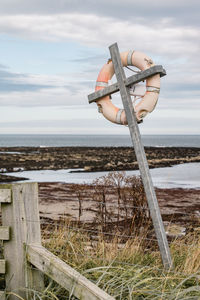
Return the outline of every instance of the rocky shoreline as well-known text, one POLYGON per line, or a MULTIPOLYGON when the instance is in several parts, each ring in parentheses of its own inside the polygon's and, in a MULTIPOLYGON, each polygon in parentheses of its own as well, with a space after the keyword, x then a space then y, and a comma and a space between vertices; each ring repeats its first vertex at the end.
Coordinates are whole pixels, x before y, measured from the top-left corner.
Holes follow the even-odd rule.
MULTIPOLYGON (((87 172, 108 171, 133 170, 137 170, 138 166, 135 154, 132 147, 0 147, 0 181, 10 181, 2 173, 26 170, 46 170, 69 169, 82 169, 87 172)), ((178 147, 145 147, 145 150, 150 168, 163 167, 167 167, 183 163, 196 162, 200 162, 200 148, 178 147)))

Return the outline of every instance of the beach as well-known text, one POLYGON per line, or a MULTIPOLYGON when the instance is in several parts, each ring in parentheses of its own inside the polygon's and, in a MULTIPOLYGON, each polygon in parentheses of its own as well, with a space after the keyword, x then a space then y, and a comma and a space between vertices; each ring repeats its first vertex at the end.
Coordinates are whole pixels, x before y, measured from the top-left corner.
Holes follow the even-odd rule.
MULTIPOLYGON (((75 168, 77 172, 83 173, 88 172, 92 173, 94 172, 132 170, 137 170, 138 167, 133 148, 129 147, 0 147, 1 159, 1 170, 12 173, 13 172, 25 170, 47 170, 70 169, 72 173, 75 168)), ((200 204, 200 184, 198 188, 156 188, 156 192, 163 219, 167 223, 171 222, 189 227, 194 226, 199 226, 200 204)), ((77 196, 73 190, 73 184, 60 182, 39 182, 39 190, 40 212, 43 218, 58 220, 64 216, 70 218, 77 221, 79 209, 77 196)), ((200 162, 200 148, 192 147, 145 147, 145 150, 150 168, 159 168, 168 167, 179 164, 188 163, 200 162)), ((80 221, 85 222, 91 222, 95 216, 96 204, 92 202, 92 192, 87 193, 88 186, 85 185, 86 192, 84 192, 83 206, 85 210, 81 217, 80 221)), ((7 176, 2 172, 0 178, 1 182, 12 182, 16 180, 22 180, 11 175, 7 176)))
MULTIPOLYGON (((173 223, 181 225, 191 229, 192 226, 199 227, 200 223, 200 189, 184 189, 180 188, 168 189, 161 189, 157 188, 155 189, 157 197, 163 220, 166 224, 173 223)), ((74 221, 78 220, 79 210, 79 205, 77 193, 74 191, 77 187, 76 185, 67 183, 59 183, 48 182, 39 184, 40 215, 45 219, 59 220, 66 216, 74 221)), ((84 185, 80 186, 82 206, 83 211, 79 221, 84 223, 87 222, 91 223, 95 220, 98 209, 98 203, 94 201, 94 189, 91 190, 91 186, 84 185)), ((110 204, 115 205, 114 200, 111 200, 110 204)))

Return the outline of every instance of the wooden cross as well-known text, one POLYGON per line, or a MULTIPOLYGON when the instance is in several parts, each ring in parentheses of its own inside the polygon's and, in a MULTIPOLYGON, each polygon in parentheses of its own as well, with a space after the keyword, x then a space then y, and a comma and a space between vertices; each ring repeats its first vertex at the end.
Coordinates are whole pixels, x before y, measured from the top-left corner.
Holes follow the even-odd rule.
POLYGON ((135 114, 133 111, 133 106, 130 94, 128 87, 131 85, 147 79, 147 78, 157 74, 160 74, 161 77, 166 75, 166 73, 162 66, 158 65, 152 67, 144 71, 139 72, 139 73, 126 78, 125 73, 123 68, 117 43, 115 43, 109 47, 111 57, 114 67, 117 82, 101 90, 95 92, 89 95, 88 96, 89 103, 95 102, 101 98, 105 96, 110 95, 116 92, 120 91, 121 97, 123 104, 127 120, 131 138, 135 152, 139 167, 150 212, 161 255, 163 264, 166 269, 172 268, 172 261, 171 257, 168 243, 159 207, 157 199, 153 185, 151 176, 146 156, 142 142, 140 133, 135 114))

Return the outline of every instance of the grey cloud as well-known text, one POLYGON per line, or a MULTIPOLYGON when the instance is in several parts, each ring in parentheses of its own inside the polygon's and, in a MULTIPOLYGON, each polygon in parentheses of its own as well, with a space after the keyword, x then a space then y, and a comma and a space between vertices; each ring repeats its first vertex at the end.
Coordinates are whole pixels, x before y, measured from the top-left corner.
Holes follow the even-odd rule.
POLYGON ((70 62, 82 63, 86 64, 84 63, 93 63, 97 64, 95 63, 100 61, 98 60, 105 60, 105 55, 95 55, 97 56, 86 57, 74 59, 71 59, 70 62))
POLYGON ((63 87, 70 91, 72 95, 76 95, 80 93, 83 89, 84 88, 88 88, 89 90, 93 90, 95 85, 95 79, 93 82, 92 80, 90 81, 79 80, 76 82, 74 82, 70 84, 69 82, 69 84, 65 84, 63 87))
POLYGON ((189 91, 192 95, 193 92, 198 93, 199 96, 200 94, 200 88, 199 84, 193 83, 181 83, 181 82, 177 80, 177 81, 173 83, 171 82, 163 84, 161 88, 166 92, 169 94, 174 94, 175 92, 179 93, 180 96, 182 96, 182 92, 184 95, 184 93, 189 91))
POLYGON ((7 69, 7 67, 1 64, 0 65, 0 92, 4 92, 23 91, 36 91, 41 89, 42 88, 49 88, 53 87, 49 85, 45 85, 33 84, 25 83, 28 75, 24 74, 20 74, 14 73, 3 69, 7 69), (21 77, 24 78, 24 83, 21 83, 15 82, 15 80, 21 78, 21 77))
MULTIPOLYGON (((200 104, 198 99, 192 99, 189 97, 186 99, 181 97, 177 98, 171 98, 167 97, 163 98, 162 94, 161 96, 156 107, 156 110, 159 109, 159 111, 164 113, 167 110, 174 110, 172 111, 177 112, 177 116, 178 118, 178 113, 180 110, 185 112, 188 117, 188 114, 191 114, 191 110, 193 111, 191 120, 192 119, 194 118, 194 111, 199 111, 200 109, 200 104)), ((197 119, 200 120, 199 116, 195 118, 199 118, 197 119)))
MULTIPOLYGON (((177 129, 182 129, 183 133, 187 125, 186 124, 188 123, 188 128, 195 128, 193 129, 199 128, 200 123, 199 119, 195 118, 191 118, 187 114, 185 118, 177 115, 176 117, 166 116, 166 118, 160 117, 162 118, 156 118, 156 120, 153 116, 147 120, 146 125, 148 121, 148 126, 151 128, 157 124, 158 127, 159 125, 158 131, 160 128, 163 132, 167 127, 167 131, 169 129, 179 130, 177 129), (189 121, 189 123, 187 122, 189 121)), ((144 122, 146 121, 145 119, 144 122)), ((197 133, 196 131, 195 133, 197 133)), ((144 124, 145 126, 145 123, 144 124)))
POLYGON ((3 66, 2 68, 0 64, 0 77, 1 80, 5 78, 18 78, 22 75, 19 74, 10 72, 11 71, 4 70, 4 68, 3 66))
POLYGON ((88 14, 94 14, 126 20, 140 20, 144 23, 159 23, 161 19, 166 19, 172 18, 175 23, 192 25, 190 24, 199 24, 199 20, 200 2, 195 0, 186 1, 188 0, 176 1, 170 0, 166 1, 152 0, 153 1, 145 0, 136 1, 128 0, 111 0, 109 1, 105 0, 99 1, 85 0, 84 2, 80 0, 42 0, 44 1, 38 0, 14 0, 10 1, 6 0, 2 0, 0 13, 3 14, 43 14, 72 13, 76 12, 88 14))
POLYGON ((87 94, 94 89, 94 82, 91 80, 82 79, 84 80, 77 79, 77 81, 72 81, 60 83, 59 81, 59 77, 55 80, 51 80, 51 76, 44 79, 41 77, 42 83, 40 83, 40 77, 36 78, 30 74, 24 74, 16 73, 6 70, 5 70, 0 67, 0 103, 2 106, 6 105, 13 106, 13 105, 26 107, 45 106, 68 105, 66 106, 74 105, 87 104, 87 94), (52 84, 48 84, 48 82, 52 82, 52 84))
POLYGON ((9 67, 3 64, 0 64, 0 70, 3 69, 8 69, 9 67))
POLYGON ((49 86, 45 86, 30 84, 17 84, 4 80, 3 79, 0 83, 0 92, 12 92, 29 91, 36 91, 42 88, 52 88, 49 86))

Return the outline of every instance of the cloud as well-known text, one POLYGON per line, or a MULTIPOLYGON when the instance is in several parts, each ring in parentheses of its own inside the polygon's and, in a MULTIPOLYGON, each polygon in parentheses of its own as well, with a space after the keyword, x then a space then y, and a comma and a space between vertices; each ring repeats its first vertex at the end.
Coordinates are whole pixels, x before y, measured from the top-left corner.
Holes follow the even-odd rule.
POLYGON ((31 91, 35 91, 39 90, 43 88, 51 88, 51 86, 50 85, 42 84, 41 82, 35 83, 28 82, 30 76, 27 74, 14 73, 8 70, 8 67, 4 66, 5 65, 0 64, 0 92, 1 90, 0 96, 1 98, 2 93, 5 92, 9 92, 31 91))
MULTIPOLYGON (((69 55, 65 58, 76 67, 73 72, 71 64, 69 69, 64 74, 44 75, 42 70, 39 74, 27 74, 12 72, 4 63, 0 65, 0 106, 6 106, 32 109, 44 107, 48 109, 57 105, 67 109, 72 105, 77 106, 71 115, 75 120, 79 105, 85 106, 87 114, 88 103, 87 95, 93 92, 96 78, 101 66, 109 57, 108 46, 117 41, 121 52, 132 48, 146 52, 157 64, 161 64, 167 69, 167 76, 161 79, 161 93, 158 105, 152 118, 160 124, 160 131, 167 130, 172 132, 174 128, 184 133, 185 123, 189 123, 190 127, 199 128, 199 123, 196 112, 200 109, 200 74, 199 70, 200 60, 200 35, 199 18, 200 2, 194 1, 165 1, 151 0, 153 1, 142 0, 138 2, 130 0, 114 0, 97 2, 90 0, 81 1, 61 0, 56 1, 48 0, 38 1, 12 0, 2 0, 0 16, 0 34, 23 39, 28 46, 28 41, 39 43, 45 40, 46 50, 56 43, 61 47, 73 41, 77 47, 81 46, 82 55, 76 58, 69 55), (173 114, 173 121, 168 121, 173 114), (182 121, 177 124, 177 119, 182 121)), ((103 121, 94 122, 96 128, 90 128, 90 122, 83 122, 83 128, 89 131, 104 128, 103 121)), ((146 120, 149 126, 140 128, 152 133, 151 129, 156 127, 155 122, 146 120)), ((34 126, 48 127, 51 125, 40 122, 30 123, 29 127, 34 126)), ((72 121, 64 124, 59 123, 59 129, 63 126, 76 127, 72 121)), ((53 58, 58 59, 58 51, 53 58)), ((121 102, 118 95, 117 106, 121 102)), ((17 124, 23 128, 26 124, 17 124)), ((26 48, 31 50, 31 44, 26 48)), ((70 119, 69 114, 65 117, 70 119)))
POLYGON ((8 66, 4 65, 5 64, 0 64, 0 70, 3 69, 8 69, 8 66))
POLYGON ((79 105, 87 102, 87 94, 89 89, 93 90, 94 82, 90 80, 79 78, 77 73, 78 80, 77 81, 72 78, 70 78, 70 74, 66 75, 53 75, 33 74, 29 74, 15 73, 3 68, 0 64, 0 105, 21 106, 50 106, 48 105, 54 106, 59 104, 62 105, 79 105))
POLYGON ((170 0, 166 1, 154 0, 150 2, 147 0, 134 1, 130 0, 109 0, 111 1, 104 0, 100 1, 84 0, 84 4, 82 0, 42 0, 1 0, 1 14, 30 14, 51 15, 67 13, 70 14, 78 13, 87 14, 94 14, 103 17, 109 17, 124 21, 127 20, 144 20, 142 22, 150 25, 155 22, 159 23, 164 21, 166 23, 170 20, 177 24, 186 24, 190 25, 195 24, 199 24, 199 17, 200 3, 195 0, 186 0, 178 1, 170 0))
POLYGON ((27 106, 31 107, 38 106, 36 107, 45 106, 50 106, 60 104, 60 105, 65 104, 72 104, 72 102, 70 96, 65 89, 61 88, 56 88, 52 89, 40 89, 39 91, 35 92, 29 91, 19 92, 1 93, 0 98, 0 105, 3 106, 27 106))
POLYGON ((3 15, 0 19, 0 33, 5 33, 23 37, 27 39, 32 39, 54 41, 74 40, 87 45, 105 47, 117 40, 126 49, 132 45, 138 49, 142 49, 155 55, 170 56, 179 55, 183 57, 197 54, 200 46, 197 40, 200 33, 200 28, 189 26, 172 26, 172 24, 153 24, 150 26, 144 22, 135 20, 120 20, 109 17, 102 17, 92 14, 69 13, 71 14, 47 15, 3 15))
MULTIPOLYGON (((28 90, 30 91, 25 91, 5 92, 0 92, 0 106, 23 106, 27 107, 53 106, 62 105, 66 106, 77 105, 88 105, 87 94, 88 91, 82 87, 81 91, 76 90, 75 92, 70 91, 70 88, 60 87, 52 87, 50 88, 41 88, 36 91, 28 90)), ((75 86, 74 89, 75 91, 75 86)))
MULTIPOLYGON (((66 13, 66 14, 32 15, 34 14, 18 15, 5 15, 0 17, 0 32, 7 33, 28 39, 43 40, 47 40, 54 43, 72 40, 83 44, 87 47, 98 47, 106 49, 113 42, 117 40, 119 44, 120 50, 126 50, 132 48, 140 50, 141 49, 153 58, 156 63, 165 65, 168 75, 164 80, 173 94, 177 91, 182 91, 186 90, 195 91, 199 91, 199 84, 200 44, 199 39, 200 31, 199 27, 192 26, 180 25, 173 26, 169 18, 167 22, 164 18, 161 24, 153 24, 150 26, 141 20, 138 23, 137 19, 129 20, 122 20, 111 17, 79 13, 66 13)), ((52 76, 47 77, 28 75, 30 76, 21 76, 21 85, 17 86, 13 81, 10 87, 11 80, 2 83, 2 89, 19 90, 20 88, 26 90, 59 86, 70 90, 72 94, 76 94, 78 90, 83 92, 83 85, 87 85, 91 90, 100 68, 99 62, 103 60, 103 54, 95 55, 95 48, 94 51, 94 56, 88 56, 73 58, 71 62, 88 66, 82 74, 70 74, 65 78, 69 81, 65 81, 61 75, 59 79, 52 76), (82 76, 89 81, 83 83, 82 76), (72 78, 76 78, 76 83, 71 82, 72 78), (43 87, 40 86, 44 80, 43 87)), ((6 73, 8 77, 16 77, 19 84, 19 75, 6 73)), ((107 61, 105 56, 104 61, 107 61)), ((109 52, 107 58, 109 57, 109 52)))
MULTIPOLYGON (((44 119, 41 112, 40 116, 23 119, 23 115, 17 117, 19 118, 13 121, 11 118, 6 121, 0 123, 0 133, 55 133, 96 134, 129 134, 129 130, 127 127, 112 123, 106 120, 102 115, 91 109, 89 109, 89 115, 87 108, 74 107, 65 110, 66 118, 64 112, 59 118, 59 114, 55 114, 53 119, 51 115, 54 110, 50 109, 50 114, 48 117, 49 110, 46 110, 44 119), (71 118, 68 118, 67 115, 71 115, 71 118)), ((176 112, 170 109, 164 111, 156 110, 144 120, 144 123, 139 126, 142 134, 198 134, 199 126, 199 121, 198 112, 191 120, 190 115, 190 109, 187 115, 182 111, 180 109, 180 115, 177 116, 176 112)), ((32 115, 36 111, 26 109, 28 115, 32 115)), ((42 108, 42 112, 44 112, 46 108, 42 108)))
MULTIPOLYGON (((61 105, 61 106, 82 105, 88 106, 88 101, 87 96, 94 91, 95 80, 99 71, 84 72, 87 74, 78 73, 71 75, 70 74, 58 75, 30 74, 13 73, 9 71, 0 70, 0 106, 36 107, 47 106, 47 107, 61 105)), ((172 69, 172 73, 165 77, 161 81, 161 93, 159 101, 159 107, 161 108, 173 107, 177 109, 180 106, 188 108, 188 105, 195 109, 200 108, 200 89, 199 84, 200 76, 192 73, 187 77, 183 71, 182 75, 177 75, 177 71, 172 69)), ((118 92, 117 94, 113 95, 113 103, 117 106, 122 107, 122 103, 118 92)), ((128 77, 131 74, 127 74, 128 77)))

